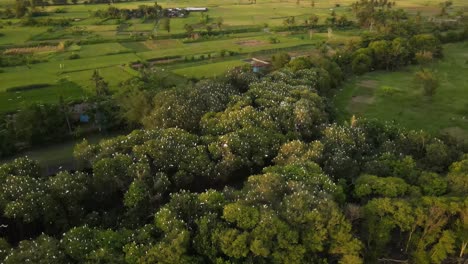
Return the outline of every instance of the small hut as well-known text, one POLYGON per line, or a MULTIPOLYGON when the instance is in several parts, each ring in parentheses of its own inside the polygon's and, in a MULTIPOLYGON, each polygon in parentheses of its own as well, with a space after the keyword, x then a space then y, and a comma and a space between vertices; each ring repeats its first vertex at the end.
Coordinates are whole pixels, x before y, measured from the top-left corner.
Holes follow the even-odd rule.
POLYGON ((263 73, 267 71, 271 68, 271 63, 267 61, 262 60, 255 58, 251 58, 249 61, 252 67, 254 73, 263 73))

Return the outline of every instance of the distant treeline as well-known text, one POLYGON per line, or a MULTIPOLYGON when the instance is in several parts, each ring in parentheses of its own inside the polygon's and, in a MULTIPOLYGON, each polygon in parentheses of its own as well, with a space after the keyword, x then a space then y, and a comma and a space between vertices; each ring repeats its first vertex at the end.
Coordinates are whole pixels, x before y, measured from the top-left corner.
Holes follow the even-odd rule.
POLYGON ((162 7, 156 4, 152 6, 141 5, 136 9, 120 9, 112 6, 105 10, 98 10, 94 12, 94 16, 102 18, 121 19, 127 20, 128 19, 135 18, 156 19, 162 17, 164 14, 162 7))

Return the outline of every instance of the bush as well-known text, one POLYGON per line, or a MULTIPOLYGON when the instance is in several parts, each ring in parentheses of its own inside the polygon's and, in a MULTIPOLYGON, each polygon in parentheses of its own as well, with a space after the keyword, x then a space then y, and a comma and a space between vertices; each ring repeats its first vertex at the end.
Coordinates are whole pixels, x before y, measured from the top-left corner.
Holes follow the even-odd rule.
POLYGON ((220 55, 221 57, 225 57, 227 55, 228 51, 224 49, 220 51, 220 55))
POLYGON ((386 96, 391 96, 399 92, 400 90, 396 88, 389 86, 382 86, 380 90, 383 95, 386 96))
POLYGON ((28 61, 28 57, 24 55, 0 55, 0 67, 4 67, 15 66, 23 65, 27 63, 28 61))
POLYGON ((56 13, 67 13, 67 11, 63 8, 58 8, 53 12, 56 13))
POLYGON ((23 26, 52 26, 63 27, 67 27, 71 25, 71 20, 69 19, 54 19, 50 18, 44 19, 36 19, 32 17, 30 17, 22 19, 21 24, 23 26))
POLYGON ((361 75, 371 70, 372 60, 368 55, 361 53, 362 54, 358 54, 353 60, 351 65, 352 69, 353 72, 358 75, 361 75))
POLYGON ((64 40, 66 41, 61 41, 58 45, 58 49, 61 50, 63 50, 69 47, 73 44, 73 42, 69 40, 64 40))
POLYGON ((80 55, 78 54, 72 54, 67 58, 71 60, 78 59, 80 58, 80 55))
POLYGON ((429 70, 424 69, 417 72, 416 72, 415 76, 415 80, 423 89, 425 95, 430 97, 434 95, 439 85, 439 81, 433 72, 429 70))
POLYGON ((6 92, 14 92, 23 91, 39 89, 46 88, 50 86, 50 84, 34 84, 30 85, 27 85, 14 87, 8 88, 7 87, 6 92))
POLYGON ((270 36, 269 41, 271 44, 276 44, 280 42, 278 38, 276 37, 271 37, 270 36))

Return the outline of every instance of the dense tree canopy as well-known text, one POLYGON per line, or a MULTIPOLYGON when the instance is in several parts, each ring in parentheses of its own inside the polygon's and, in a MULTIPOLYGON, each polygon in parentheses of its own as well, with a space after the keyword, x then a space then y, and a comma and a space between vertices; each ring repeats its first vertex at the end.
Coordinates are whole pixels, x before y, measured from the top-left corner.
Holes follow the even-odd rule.
POLYGON ((461 146, 440 140, 422 132, 401 130, 390 124, 358 119, 347 125, 328 124, 329 116, 325 104, 326 98, 319 95, 320 91, 333 88, 327 68, 315 67, 297 70, 283 69, 256 80, 241 72, 231 73, 224 80, 199 82, 188 96, 174 89, 163 92, 185 97, 164 100, 164 107, 156 105, 145 121, 152 129, 140 130, 92 145, 85 141, 76 147, 75 156, 88 170, 81 172, 61 172, 52 176, 43 176, 37 163, 24 158, 0 167, 2 187, 0 202, 3 218, 9 229, 6 238, 14 247, 3 241, 5 263, 21 263, 28 261, 41 263, 365 263, 388 258, 417 263, 439 263, 464 257, 467 240, 467 165, 461 146), (171 110, 162 115, 163 108, 183 108, 187 109, 184 115, 178 116, 171 110), (182 129, 189 114, 192 125, 182 129), (41 230, 42 235, 30 230, 41 230))

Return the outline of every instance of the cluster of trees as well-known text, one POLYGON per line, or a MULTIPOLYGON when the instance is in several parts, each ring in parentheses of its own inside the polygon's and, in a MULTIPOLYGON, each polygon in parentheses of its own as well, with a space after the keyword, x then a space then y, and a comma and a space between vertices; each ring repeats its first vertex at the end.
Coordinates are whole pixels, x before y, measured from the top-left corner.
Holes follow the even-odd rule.
MULTIPOLYGON (((79 119, 73 117, 70 106, 74 103, 61 101, 56 104, 43 104, 35 103, 22 106, 18 112, 3 115, 0 119, 0 157, 4 158, 10 156, 30 147, 60 142, 74 137, 80 131, 82 124, 80 124, 79 119)), ((119 117, 114 112, 118 109, 112 100, 97 101, 96 98, 90 98, 82 103, 90 106, 89 111, 83 114, 88 114, 91 118, 89 126, 89 130, 102 129, 111 129, 120 125, 119 117)))
MULTIPOLYGON (((227 35, 230 31, 221 32, 224 25, 224 21, 223 17, 213 18, 203 12, 202 11, 199 23, 192 24, 185 24, 184 26, 185 32, 186 30, 187 37, 193 40, 202 40, 213 35, 217 35, 226 33, 227 35), (213 34, 214 29, 218 29, 217 34, 213 34), (195 35, 197 38, 195 39, 195 35)), ((248 30, 247 28, 243 31, 248 30)))
POLYGON ((418 54, 429 53, 431 58, 440 58, 442 55, 442 47, 439 39, 432 34, 419 34, 409 38, 403 37, 390 38, 386 37, 372 37, 368 39, 364 39, 360 44, 356 45, 352 44, 337 53, 336 60, 343 68, 355 74, 361 74, 375 70, 394 70, 406 65, 417 63, 418 54))
POLYGON ((145 5, 141 5, 136 9, 127 9, 123 8, 123 9, 111 6, 106 10, 98 10, 94 12, 94 16, 102 18, 121 19, 126 20, 134 18, 154 19, 158 19, 164 16, 164 11, 161 6, 156 3, 152 6, 145 5))
POLYGON ((29 17, 25 17, 21 22, 21 26, 34 26, 45 27, 49 26, 56 27, 67 27, 71 26, 71 24, 72 20, 63 18, 59 19, 48 18, 42 19, 44 18, 35 18, 31 16, 27 16, 29 17))
POLYGON ((449 0, 447 1, 442 2, 438 5, 440 5, 441 9, 439 16, 447 16, 448 14, 447 9, 449 9, 453 4, 453 2, 449 0))
MULTIPOLYGON (((288 17, 283 20, 283 25, 289 29, 289 30, 294 29, 303 29, 303 27, 308 28, 314 28, 318 25, 319 21, 319 17, 313 13, 309 18, 305 19, 302 26, 299 26, 296 17, 292 16, 288 17)), ((324 24, 329 27, 334 27, 343 28, 348 27, 354 25, 353 21, 348 20, 348 18, 344 15, 338 17, 335 11, 330 12, 330 16, 325 19, 324 24)))
POLYGON ((23 106, 18 112, 13 115, 4 115, 0 120, 0 157, 4 158, 15 153, 19 150, 32 145, 38 145, 50 142, 59 142, 69 137, 71 132, 69 128, 68 123, 70 116, 64 109, 68 107, 62 100, 60 104, 46 104, 42 105, 37 103, 23 106))
POLYGON ((357 19, 359 25, 368 28, 372 31, 375 27, 378 30, 385 28, 388 24, 394 21, 406 20, 407 14, 401 9, 397 10, 393 9, 396 3, 388 0, 360 0, 352 4, 352 9, 357 19))
MULTIPOLYGON (((108 95, 110 94, 107 84, 96 70, 91 79, 94 84, 95 94, 85 98, 80 101, 65 101, 61 96, 57 103, 34 103, 21 105, 18 111, 4 114, 0 116, 0 158, 8 157, 32 146, 61 142, 76 136, 81 136, 84 130, 93 131, 97 130, 102 131, 108 131, 114 129, 120 129, 124 126, 123 119, 120 115, 118 101, 108 95), (86 111, 82 112, 75 112, 71 109, 77 104, 85 105, 86 111), (80 123, 79 114, 88 115, 90 119, 87 124, 80 123)), ((30 89, 40 89, 41 85, 34 86, 18 87, 18 91, 30 89)), ((56 85, 75 85, 63 82, 56 85)))
MULTIPOLYGON (((45 6, 49 6, 50 4, 57 5, 64 5, 68 4, 68 0, 54 0, 50 1, 44 0, 15 0, 14 10, 9 9, 9 8, 5 10, 4 15, 7 18, 11 18, 15 15, 18 19, 27 15, 32 15, 36 13, 41 14, 43 13, 37 10, 40 7, 44 8, 45 6)), ((77 0, 71 0, 72 4, 77 4, 77 0)))
POLYGON ((348 19, 345 15, 341 15, 339 18, 334 10, 332 10, 329 17, 326 18, 325 23, 327 26, 334 27, 342 27, 340 28, 352 26, 354 24, 353 21, 348 20, 348 19))
MULTIPOLYGON (((460 29, 466 21, 466 17, 461 9, 456 12, 456 15, 453 20, 436 19, 424 17, 419 13, 415 15, 410 15, 402 9, 395 9, 395 1, 385 0, 361 0, 356 2, 352 5, 352 9, 360 26, 371 31, 387 35, 400 36, 404 35, 409 36, 419 33, 423 31, 435 33, 438 31, 443 31, 450 28, 455 29, 460 29)), ((447 14, 446 10, 452 5, 452 1, 444 1, 440 3, 441 8, 441 12, 440 16, 446 16, 447 14)))
MULTIPOLYGON (((107 132, 114 130, 122 130, 142 125, 136 119, 141 118, 141 109, 146 107, 145 100, 149 102, 154 94, 163 89, 167 89, 179 85, 186 85, 186 80, 166 71, 145 69, 141 71, 141 77, 130 80, 122 85, 122 90, 118 93, 112 95, 107 81, 100 74, 96 69, 90 77, 93 91, 81 100, 66 101, 61 98, 55 103, 35 103, 21 105, 18 111, 0 114, 0 158, 9 157, 29 147, 59 142, 70 139, 76 136, 80 137, 85 132, 94 132, 98 131, 107 132), (77 116, 81 114, 86 115, 90 118, 88 123, 82 124, 77 116), (84 112, 73 111, 73 107, 78 104, 84 105, 84 112)), ((13 88, 7 92, 11 92, 34 89, 39 89, 47 85, 42 84, 13 88)), ((56 85, 75 85, 74 83, 60 82, 56 85)), ((0 64, 10 62, 5 60, 0 56, 0 64)))
MULTIPOLYGON (((79 0, 50 0, 52 1, 44 0, 15 0, 15 4, 13 8, 8 8, 4 11, 0 13, 2 18, 11 18, 15 17, 20 18, 29 15, 40 14, 44 14, 37 8, 41 7, 44 8, 45 6, 54 5, 58 5, 77 4, 79 0)), ((140 7, 136 13, 134 10, 122 9, 119 16, 111 17, 113 18, 123 18, 128 19, 134 17, 139 18, 144 16, 139 13, 140 7)), ((126 2, 130 0, 90 0, 88 1, 84 1, 85 4, 96 4, 109 3, 126 2)), ((102 11, 98 11, 99 16, 102 16, 110 12, 102 11)), ((115 11, 111 13, 115 16, 115 11)), ((147 7, 143 9, 147 9, 147 7)))
MULTIPOLYGON (((122 2, 128 2, 133 0, 85 0, 84 3, 85 4, 108 4, 122 2)), ((143 0, 135 0, 138 1, 145 1, 143 0)), ((71 1, 75 1, 77 0, 73 0, 71 1)))
POLYGON ((30 56, 22 54, 16 54, 12 55, 0 54, 0 67, 7 67, 16 66, 34 63, 34 59, 30 56))

